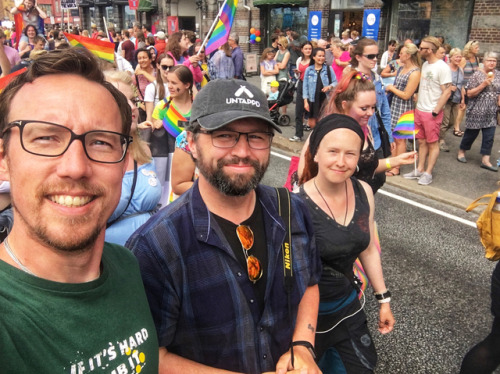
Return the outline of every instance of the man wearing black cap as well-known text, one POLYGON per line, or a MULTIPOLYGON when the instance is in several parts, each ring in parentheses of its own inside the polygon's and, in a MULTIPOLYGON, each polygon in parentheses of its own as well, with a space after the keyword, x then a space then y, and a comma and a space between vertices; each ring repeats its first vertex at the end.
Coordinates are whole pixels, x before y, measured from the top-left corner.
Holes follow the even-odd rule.
POLYGON ((311 221, 302 202, 294 196, 291 197, 291 215, 279 216, 277 190, 259 184, 269 163, 271 144, 275 130, 281 132, 270 118, 266 98, 258 88, 243 80, 215 80, 207 84, 198 94, 193 103, 188 131, 189 148, 200 172, 199 178, 190 190, 155 216, 132 236, 127 245, 138 258, 150 305, 159 336, 161 371, 175 373, 215 373, 225 370, 248 373, 278 372, 320 373, 314 361, 314 342, 319 294, 317 285, 321 271, 312 231, 311 221), (291 241, 285 238, 287 231, 291 232, 291 241))

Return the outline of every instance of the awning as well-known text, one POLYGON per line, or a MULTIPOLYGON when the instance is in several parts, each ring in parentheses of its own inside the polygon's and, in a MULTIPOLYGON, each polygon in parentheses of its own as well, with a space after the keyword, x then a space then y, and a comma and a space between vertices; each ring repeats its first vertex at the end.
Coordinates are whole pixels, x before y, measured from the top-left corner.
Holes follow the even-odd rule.
POLYGON ((139 2, 138 9, 136 10, 143 12, 148 12, 152 10, 153 10, 152 2, 148 0, 140 0, 139 2))
POLYGON ((308 6, 308 0, 254 0, 253 2, 253 6, 273 5, 274 6, 278 5, 293 6, 308 6))

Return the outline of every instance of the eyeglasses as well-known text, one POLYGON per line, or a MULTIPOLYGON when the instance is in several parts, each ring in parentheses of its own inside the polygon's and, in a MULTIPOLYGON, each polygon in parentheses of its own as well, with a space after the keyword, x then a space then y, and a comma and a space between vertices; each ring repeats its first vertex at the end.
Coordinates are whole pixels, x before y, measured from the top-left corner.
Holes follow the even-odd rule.
POLYGON ((431 48, 427 47, 419 47, 419 50, 422 50, 420 51, 425 50, 433 50, 431 48))
POLYGON ((283 45, 279 43, 277 43, 277 46, 282 47, 283 45))
POLYGON ((377 54, 369 54, 367 55, 363 54, 363 56, 370 60, 377 59, 377 54))
POLYGON ((199 130, 199 133, 211 135, 212 141, 212 146, 219 148, 233 148, 238 142, 241 136, 242 135, 246 135, 248 144, 251 149, 260 150, 266 149, 270 148, 274 134, 270 132, 241 132, 229 130, 217 130, 213 131, 199 130))
POLYGON ((173 66, 165 65, 160 65, 163 70, 166 71, 170 70, 173 66))
POLYGON ((6 128, 2 133, 2 137, 8 131, 15 127, 19 127, 20 131, 20 139, 22 147, 26 152, 39 156, 50 157, 58 157, 65 153, 74 140, 81 140, 86 155, 90 160, 101 163, 118 163, 123 160, 127 151, 129 145, 132 141, 132 137, 116 132, 101 130, 94 130, 78 135, 68 128, 64 126, 44 121, 20 120, 9 123, 6 128))
POLYGON ((244 225, 240 225, 236 227, 236 233, 239 240, 242 246, 243 252, 246 259, 247 265, 247 269, 249 280, 255 283, 262 277, 263 271, 259 260, 254 256, 247 253, 253 247, 254 241, 254 235, 252 231, 248 226, 244 225))

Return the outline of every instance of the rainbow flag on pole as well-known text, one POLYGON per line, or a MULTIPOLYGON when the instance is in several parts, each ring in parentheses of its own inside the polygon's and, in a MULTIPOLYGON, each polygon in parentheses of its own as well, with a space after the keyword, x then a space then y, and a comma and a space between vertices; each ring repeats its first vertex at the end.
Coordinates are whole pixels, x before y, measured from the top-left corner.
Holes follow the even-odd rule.
POLYGON ((224 4, 218 16, 214 22, 218 20, 218 22, 215 28, 211 34, 209 39, 205 47, 205 51, 206 55, 208 55, 215 50, 220 46, 227 42, 230 33, 238 2, 238 0, 225 0, 224 4))
POLYGON ((414 117, 414 111, 410 110, 402 114, 397 123, 393 131, 393 137, 397 139, 413 139, 414 135, 418 133, 418 130, 415 130, 414 117))
POLYGON ((74 47, 83 47, 87 49, 91 52, 98 57, 102 59, 110 62, 114 62, 114 43, 99 40, 72 34, 64 33, 64 35, 67 39, 70 45, 74 47))

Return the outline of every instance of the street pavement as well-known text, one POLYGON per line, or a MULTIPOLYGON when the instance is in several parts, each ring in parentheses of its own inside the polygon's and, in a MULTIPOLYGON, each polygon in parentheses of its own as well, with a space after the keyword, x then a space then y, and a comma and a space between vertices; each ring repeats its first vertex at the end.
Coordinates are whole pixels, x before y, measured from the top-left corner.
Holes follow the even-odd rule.
MULTIPOLYGON (((475 212, 467 213, 461 208, 387 184, 376 195, 376 219, 379 229, 384 275, 388 287, 392 293, 391 306, 396 319, 395 331, 387 335, 381 335, 377 330, 378 305, 372 294, 371 289, 367 292, 365 310, 379 357, 376 374, 441 374, 458 373, 463 356, 473 345, 485 338, 490 329, 492 320, 490 309, 490 278, 495 264, 485 259, 474 223, 479 215, 475 212), (406 201, 396 200, 393 195, 398 196, 406 201)), ((273 186, 281 186, 286 178, 289 160, 288 155, 274 149, 269 168, 262 183, 273 186)))

